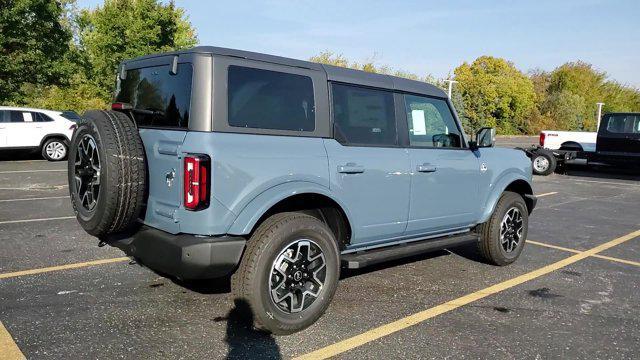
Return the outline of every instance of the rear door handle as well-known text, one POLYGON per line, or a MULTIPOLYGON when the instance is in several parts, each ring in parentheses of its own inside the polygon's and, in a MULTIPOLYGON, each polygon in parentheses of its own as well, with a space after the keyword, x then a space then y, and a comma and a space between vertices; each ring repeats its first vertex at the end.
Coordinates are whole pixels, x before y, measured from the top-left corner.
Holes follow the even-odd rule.
POLYGON ((352 174, 363 173, 365 170, 363 166, 358 165, 354 163, 348 163, 344 165, 339 165, 337 168, 338 173, 352 174))
POLYGON ((416 170, 419 172, 428 173, 435 172, 437 171, 437 167, 434 165, 427 163, 425 163, 421 165, 418 165, 416 170))

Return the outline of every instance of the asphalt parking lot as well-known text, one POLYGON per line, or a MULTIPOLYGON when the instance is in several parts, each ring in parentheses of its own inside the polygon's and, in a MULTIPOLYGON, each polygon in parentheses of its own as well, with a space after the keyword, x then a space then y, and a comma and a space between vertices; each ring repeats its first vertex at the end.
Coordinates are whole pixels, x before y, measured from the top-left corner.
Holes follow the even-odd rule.
POLYGON ((0 161, 0 359, 16 357, 37 358, 289 358, 303 356, 369 359, 390 358, 581 358, 638 359, 640 350, 640 175, 570 169, 568 174, 534 178, 535 192, 540 195, 538 207, 530 219, 529 242, 520 259, 513 265, 501 268, 480 263, 469 248, 453 249, 396 262, 358 272, 345 273, 331 306, 319 322, 307 330, 288 337, 270 337, 247 327, 243 307, 235 308, 226 281, 180 283, 156 274, 127 260, 118 249, 97 246, 97 240, 84 233, 74 219, 67 195, 65 163, 26 160, 0 161))

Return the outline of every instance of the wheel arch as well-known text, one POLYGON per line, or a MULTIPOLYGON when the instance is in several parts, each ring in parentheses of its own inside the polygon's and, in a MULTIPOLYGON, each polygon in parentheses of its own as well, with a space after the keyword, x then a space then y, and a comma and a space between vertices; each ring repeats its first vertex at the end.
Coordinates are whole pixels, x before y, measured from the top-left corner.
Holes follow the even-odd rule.
POLYGON ((70 148, 70 139, 68 139, 66 135, 59 133, 52 133, 44 136, 41 141, 39 147, 42 148, 47 141, 51 139, 57 138, 63 140, 66 146, 70 148))
POLYGON ((316 184, 304 182, 284 184, 274 187, 260 194, 244 207, 228 229, 227 234, 250 236, 264 220, 273 214, 290 211, 299 211, 315 216, 327 224, 335 235, 341 249, 350 243, 352 236, 351 218, 347 209, 328 189, 316 184))
POLYGON ((496 183, 496 185, 487 200, 484 210, 480 219, 479 223, 484 223, 490 218, 501 195, 506 191, 511 191, 520 194, 526 203, 528 212, 531 213, 535 205, 532 199, 524 195, 533 195, 533 190, 529 181, 523 177, 511 175, 504 177, 496 183))
POLYGON ((579 151, 583 151, 583 146, 579 143, 575 141, 565 141, 567 142, 563 142, 560 146, 560 150, 566 150, 579 151))

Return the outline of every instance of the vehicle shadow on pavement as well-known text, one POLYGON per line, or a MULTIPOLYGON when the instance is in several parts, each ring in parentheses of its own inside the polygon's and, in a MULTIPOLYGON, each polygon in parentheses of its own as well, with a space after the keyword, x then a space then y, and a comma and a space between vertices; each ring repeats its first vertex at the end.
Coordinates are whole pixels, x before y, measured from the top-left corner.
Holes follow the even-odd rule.
POLYGON ((179 286, 200 294, 210 295, 213 294, 225 294, 231 292, 230 277, 226 277, 213 279, 199 280, 190 280, 186 281, 177 279, 163 274, 157 273, 166 277, 179 286))
POLYGON ((564 175, 589 178, 600 179, 632 180, 640 181, 640 171, 628 168, 626 169, 622 169, 610 167, 598 166, 590 166, 586 167, 582 166, 570 165, 565 170, 564 175))
POLYGON ((472 261, 484 264, 489 264, 481 255, 479 252, 477 243, 473 243, 465 244, 447 249, 448 252, 472 261))
MULTIPOLYGON (((248 303, 241 299, 234 299, 234 306, 225 317, 217 317, 213 319, 215 322, 227 322, 225 341, 228 345, 228 352, 226 359, 232 360, 243 359, 281 359, 280 349, 272 335, 253 327, 254 318, 252 312, 248 303)), ((216 279, 182 281, 178 279, 156 272, 158 274, 170 280, 179 286, 194 292, 202 294, 226 294, 231 292, 230 276, 216 279)))
POLYGON ((5 161, 26 160, 43 160, 43 158, 39 151, 23 150, 9 150, 0 152, 0 161, 5 161))
POLYGON ((228 345, 228 352, 226 358, 230 360, 247 359, 282 359, 279 347, 272 335, 258 330, 253 327, 253 315, 248 303, 240 299, 235 299, 233 308, 228 314, 226 318, 216 318, 215 321, 222 321, 226 320, 227 324, 225 341, 228 345))

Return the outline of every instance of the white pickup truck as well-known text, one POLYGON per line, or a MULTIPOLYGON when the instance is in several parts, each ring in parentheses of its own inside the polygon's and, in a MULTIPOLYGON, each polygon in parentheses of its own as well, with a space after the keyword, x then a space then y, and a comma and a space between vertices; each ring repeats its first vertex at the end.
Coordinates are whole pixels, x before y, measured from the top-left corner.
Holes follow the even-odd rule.
POLYGON ((526 148, 520 148, 531 158, 533 173, 537 175, 548 175, 554 172, 558 168, 564 168, 566 161, 581 158, 585 159, 590 153, 595 153, 596 149, 597 132, 561 131, 556 131, 542 130, 539 136, 539 146, 534 146, 526 148))
POLYGON ((590 152, 595 152, 596 148, 596 144, 597 132, 560 131, 555 131, 543 130, 540 134, 539 142, 541 147, 551 150, 566 150, 590 152))

